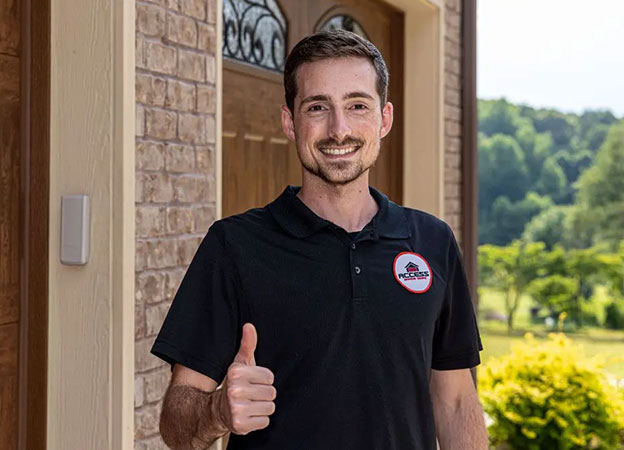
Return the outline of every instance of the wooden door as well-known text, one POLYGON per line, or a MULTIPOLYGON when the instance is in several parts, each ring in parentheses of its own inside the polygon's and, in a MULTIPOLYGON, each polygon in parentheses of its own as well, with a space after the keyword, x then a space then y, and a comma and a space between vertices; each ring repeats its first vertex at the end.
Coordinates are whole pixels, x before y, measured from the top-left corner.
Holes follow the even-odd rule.
POLYGON ((279 64, 283 60, 274 55, 276 49, 271 39, 263 40, 260 30, 264 27, 265 34, 282 33, 285 37, 285 55, 302 38, 324 27, 336 26, 347 29, 355 23, 355 30, 366 35, 381 51, 389 67, 391 81, 388 99, 395 105, 395 122, 390 135, 383 140, 381 153, 376 165, 371 172, 371 184, 399 203, 402 195, 402 150, 403 16, 396 10, 377 0, 283 0, 276 2, 267 2, 267 10, 255 13, 249 2, 242 0, 225 0, 224 5, 223 122, 222 135, 223 161, 223 215, 227 216, 266 204, 278 196, 287 184, 299 185, 301 181, 301 168, 294 144, 288 141, 281 130, 280 107, 284 102, 283 77, 279 64), (245 36, 252 36, 256 46, 248 46, 245 51, 243 43, 245 36), (238 30, 247 30, 248 34, 239 39, 238 30))
POLYGON ((18 413, 18 378, 20 315, 20 281, 21 205, 20 188, 21 172, 23 163, 20 152, 20 33, 19 4, 10 0, 0 0, 0 73, 0 244, 0 448, 10 450, 17 449, 18 413))
POLYGON ((0 450, 45 449, 46 421, 47 295, 49 148, 49 0, 0 0, 0 450))

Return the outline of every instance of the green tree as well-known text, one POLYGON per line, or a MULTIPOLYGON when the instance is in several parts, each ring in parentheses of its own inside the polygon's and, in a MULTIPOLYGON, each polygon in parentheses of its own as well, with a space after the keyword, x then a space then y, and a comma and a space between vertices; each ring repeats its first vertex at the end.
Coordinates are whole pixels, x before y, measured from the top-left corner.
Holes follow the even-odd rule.
POLYGON ((496 134, 503 134, 511 136, 515 135, 518 125, 519 114, 516 106, 508 102, 503 98, 498 100, 488 101, 480 101, 478 111, 479 119, 479 131, 488 136, 496 134))
POLYGON ((552 314, 557 315, 562 312, 565 312, 574 314, 575 305, 573 299, 578 289, 578 280, 557 274, 541 278, 537 278, 530 282, 527 291, 531 296, 539 305, 548 309, 552 314))
POLYGON ((506 247, 501 247, 487 244, 479 247, 478 260, 480 274, 483 284, 499 289, 504 293, 505 309, 507 320, 508 330, 512 332, 514 316, 519 306, 521 297, 526 290, 529 283, 541 274, 544 261, 545 247, 543 243, 528 243, 518 240, 506 247))
POLYGON ((570 208, 569 206, 554 205, 543 210, 532 218, 526 225, 523 234, 523 238, 530 242, 544 242, 549 251, 557 244, 564 244, 567 236, 566 229, 566 217, 570 208))
POLYGON ((616 117, 608 110, 591 110, 583 112, 579 119, 579 131, 583 147, 595 152, 601 146, 605 139, 608 132, 609 127, 617 121, 616 117))
POLYGON ((557 149, 562 148, 570 148, 572 140, 577 133, 577 123, 578 121, 574 115, 568 115, 556 110, 546 109, 535 110, 533 117, 534 127, 538 133, 547 131, 551 133, 554 142, 557 149))
POLYGON ((485 213, 479 213, 479 227, 478 231, 480 243, 492 243, 498 245, 505 245, 521 235, 526 225, 531 219, 542 211, 550 207, 552 203, 549 197, 543 197, 533 192, 529 192, 523 200, 516 202, 512 202, 505 196, 501 196, 496 199, 491 206, 491 210, 485 213))
POLYGON ((577 212, 590 219, 588 225, 592 228, 595 242, 603 240, 615 247, 620 241, 624 240, 624 120, 610 128, 607 138, 597 154, 593 165, 582 174, 579 180, 578 202, 580 207, 577 212))
POLYGON ((541 195, 549 196, 556 202, 562 199, 566 193, 567 181, 566 176, 563 170, 559 165, 556 159, 552 156, 547 158, 542 168, 539 179, 537 180, 536 187, 537 192, 541 195))
POLYGON ((479 147, 479 201, 489 206, 496 197, 505 196, 513 202, 523 198, 527 192, 529 178, 523 151, 513 137, 500 134, 496 134, 490 138, 482 138, 479 147))

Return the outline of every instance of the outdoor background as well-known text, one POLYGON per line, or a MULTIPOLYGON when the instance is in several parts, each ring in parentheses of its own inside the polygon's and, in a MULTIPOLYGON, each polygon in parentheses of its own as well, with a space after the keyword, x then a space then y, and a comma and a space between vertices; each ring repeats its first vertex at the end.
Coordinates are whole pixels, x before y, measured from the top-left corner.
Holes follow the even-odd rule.
POLYGON ((527 449, 624 448, 624 202, 624 1, 598 0, 590 3, 578 0, 478 0, 479 191, 478 206, 479 265, 479 318, 484 347, 483 364, 479 369, 480 393, 487 415, 493 447, 527 449))

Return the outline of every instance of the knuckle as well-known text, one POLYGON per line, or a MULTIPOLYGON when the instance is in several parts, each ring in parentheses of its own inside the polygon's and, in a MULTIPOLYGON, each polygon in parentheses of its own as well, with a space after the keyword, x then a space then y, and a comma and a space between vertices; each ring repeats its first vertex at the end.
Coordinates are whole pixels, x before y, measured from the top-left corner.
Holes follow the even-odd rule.
POLYGON ((233 380, 240 379, 242 375, 242 370, 241 366, 237 365, 232 365, 228 370, 228 375, 227 373, 228 378, 233 380))
POLYGON ((240 421, 242 416, 244 415, 245 410, 245 406, 239 403, 232 403, 230 407, 231 414, 233 418, 233 422, 236 421, 240 421))
POLYGON ((247 432, 245 428, 245 424, 243 420, 242 419, 237 417, 232 420, 232 425, 233 429, 236 434, 246 434, 247 432))
POLYGON ((235 386, 230 386, 229 385, 227 395, 228 393, 228 398, 234 399, 238 399, 242 398, 243 394, 243 389, 242 387, 238 385, 233 385, 235 386))

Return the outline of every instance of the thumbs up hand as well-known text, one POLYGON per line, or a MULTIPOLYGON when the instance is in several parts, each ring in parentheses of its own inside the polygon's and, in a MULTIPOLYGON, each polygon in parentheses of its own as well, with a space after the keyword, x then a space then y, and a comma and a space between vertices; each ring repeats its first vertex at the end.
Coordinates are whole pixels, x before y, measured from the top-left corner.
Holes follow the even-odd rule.
POLYGON ((269 417, 275 410, 275 404, 276 390, 273 385, 275 375, 267 368, 256 366, 254 354, 258 339, 255 327, 250 323, 246 323, 243 328, 240 348, 228 370, 222 389, 220 408, 221 416, 226 427, 233 433, 243 435, 255 430, 266 428, 269 424, 269 417))

